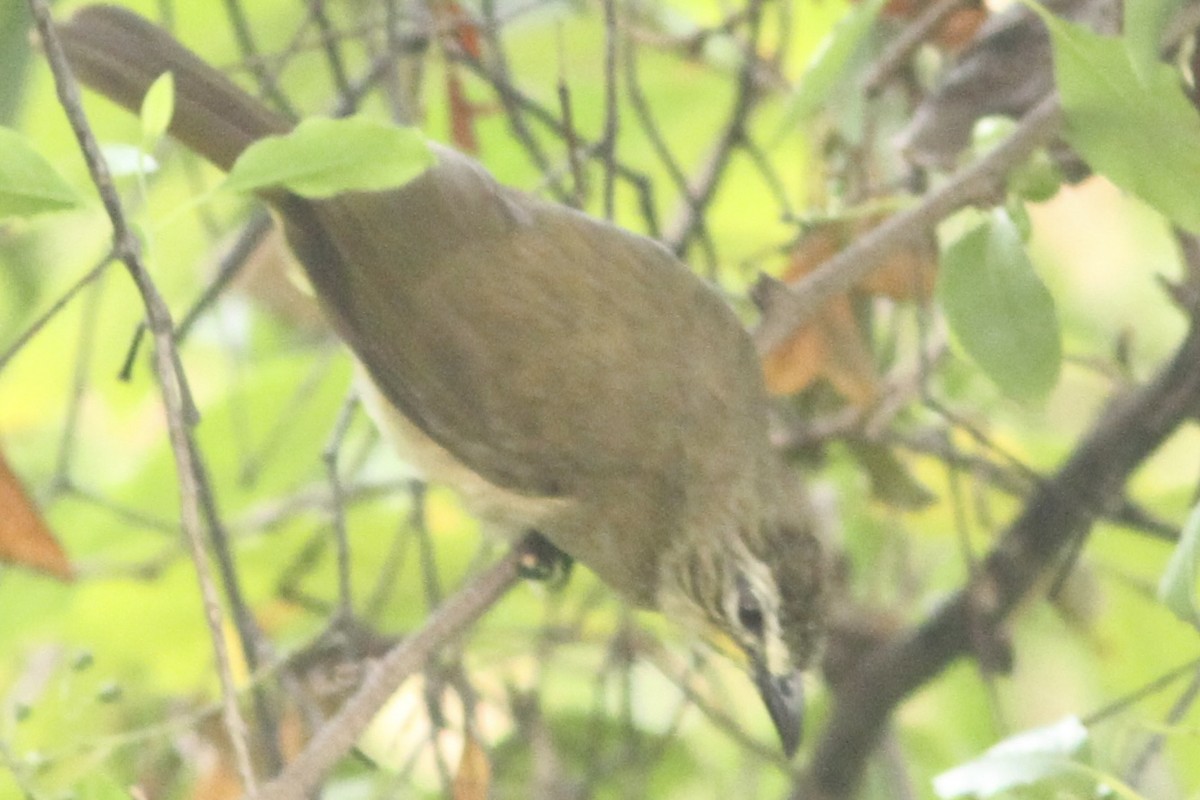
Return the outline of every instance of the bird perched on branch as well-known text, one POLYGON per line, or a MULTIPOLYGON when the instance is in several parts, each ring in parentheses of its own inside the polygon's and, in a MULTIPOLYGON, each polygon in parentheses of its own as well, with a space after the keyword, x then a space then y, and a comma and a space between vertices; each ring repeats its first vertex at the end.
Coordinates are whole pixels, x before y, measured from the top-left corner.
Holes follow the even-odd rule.
MULTIPOLYGON (((513 530, 535 530, 639 607, 652 608, 703 634, 733 642, 745 657, 789 756, 799 741, 802 700, 797 672, 811 660, 821 630, 823 569, 811 515, 768 444, 766 392, 751 339, 722 300, 658 243, 564 207, 500 186, 476 161, 433 144, 436 165, 400 188, 309 199, 280 188, 257 192, 277 216, 331 323, 368 375, 367 408, 429 478, 454 485, 477 515, 513 530)), ((152 81, 169 70, 177 88, 171 135, 226 171, 250 144, 293 127, 159 28, 121 7, 84 7, 57 30, 78 79, 125 107, 136 111, 152 81)))

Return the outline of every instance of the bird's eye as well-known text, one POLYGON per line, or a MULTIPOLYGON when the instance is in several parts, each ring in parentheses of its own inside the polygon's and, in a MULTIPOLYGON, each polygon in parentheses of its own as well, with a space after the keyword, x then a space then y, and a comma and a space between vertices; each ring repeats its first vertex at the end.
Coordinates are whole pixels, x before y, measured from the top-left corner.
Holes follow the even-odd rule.
POLYGON ((738 621, 744 629, 757 637, 761 637, 764 623, 762 610, 752 598, 743 598, 738 607, 738 621))

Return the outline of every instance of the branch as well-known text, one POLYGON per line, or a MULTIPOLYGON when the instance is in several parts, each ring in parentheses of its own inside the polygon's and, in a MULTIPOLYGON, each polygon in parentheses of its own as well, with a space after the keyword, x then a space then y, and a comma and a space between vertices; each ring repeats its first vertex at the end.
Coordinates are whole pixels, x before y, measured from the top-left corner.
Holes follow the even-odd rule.
POLYGON ((181 521, 197 575, 218 668, 224 706, 225 724, 234 748, 239 775, 254 797, 256 784, 247 743, 245 722, 237 705, 230 655, 222 632, 222 611, 202 539, 201 504, 208 505, 212 500, 203 477, 200 457, 189 432, 197 415, 175 345, 173 323, 167 306, 144 266, 140 244, 133 232, 105 162, 82 108, 78 88, 61 46, 46 0, 27 0, 55 82, 58 99, 67 116, 113 229, 113 257, 123 261, 144 305, 146 324, 154 339, 153 366, 160 389, 170 444, 180 484, 181 521))
POLYGON ((500 561, 463 588, 439 607, 420 630, 403 641, 371 667, 360 688, 316 734, 283 772, 263 787, 260 793, 261 800, 289 800, 305 796, 317 787, 326 774, 353 746, 383 704, 409 676, 422 668, 440 650, 484 614, 518 579, 522 546, 516 546, 500 561))
POLYGON ((859 283, 898 249, 920 240, 942 220, 961 209, 992 197, 1003 187, 1005 176, 1056 135, 1062 122, 1057 92, 1052 93, 1027 114, 1018 127, 1002 144, 923 199, 918 205, 894 215, 864 235, 796 284, 767 283, 762 285, 767 292, 763 302, 764 316, 754 336, 760 354, 769 353, 792 336, 805 321, 832 296, 842 293, 859 283))
MULTIPOLYGON (((759 354, 770 353, 790 337, 831 297, 844 292, 859 283, 899 248, 920 240, 942 220, 961 209, 987 200, 1003 189, 1005 176, 1041 147, 1052 141, 1059 131, 1062 119, 1059 97, 1055 90, 1024 116, 1016 130, 995 149, 957 174, 911 209, 892 216, 798 282, 787 286, 773 281, 761 283, 763 317, 754 335, 759 354)), ((1176 14, 1163 37, 1163 51, 1173 48, 1200 23, 1200 3, 1192 0, 1176 14)))
POLYGON ((994 626, 1006 619, 1056 561, 1121 494, 1129 475, 1200 407, 1200 324, 1194 321, 1173 359, 1153 379, 1112 404, 1053 478, 1040 484, 981 565, 975 579, 923 622, 868 655, 851 675, 840 676, 832 715, 818 742, 805 783, 797 788, 794 798, 844 798, 853 790, 891 712, 906 695, 932 679, 957 657, 968 654, 973 632, 981 625, 994 626))

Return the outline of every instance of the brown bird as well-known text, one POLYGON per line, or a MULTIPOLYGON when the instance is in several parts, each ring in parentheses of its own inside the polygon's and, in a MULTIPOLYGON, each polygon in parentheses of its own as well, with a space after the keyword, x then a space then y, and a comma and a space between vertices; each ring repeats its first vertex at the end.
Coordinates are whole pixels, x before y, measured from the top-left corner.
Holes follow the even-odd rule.
MULTIPOLYGON (((479 517, 513 531, 536 530, 637 606, 659 610, 693 630, 730 639, 743 651, 789 756, 799 742, 802 702, 798 673, 811 659, 821 631, 823 569, 810 514, 768 443, 766 392, 751 339, 722 299, 659 244, 568 208, 498 185, 478 162, 433 144, 437 164, 403 187, 312 200, 281 189, 258 192, 281 220, 290 247, 311 281, 327 316, 368 375, 367 407, 430 479, 454 485, 479 517)), ((170 132, 187 146, 227 171, 249 144, 292 127, 155 25, 120 7, 84 7, 58 31, 74 72, 85 84, 134 111, 152 82, 167 70, 174 74, 177 96, 170 132)))

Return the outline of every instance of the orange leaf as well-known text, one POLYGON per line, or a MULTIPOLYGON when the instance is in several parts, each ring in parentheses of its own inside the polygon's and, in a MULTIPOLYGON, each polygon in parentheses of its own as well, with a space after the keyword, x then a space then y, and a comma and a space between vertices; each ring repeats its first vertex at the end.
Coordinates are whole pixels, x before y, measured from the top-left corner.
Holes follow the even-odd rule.
POLYGON ((768 389, 772 394, 781 395, 797 393, 823 377, 850 403, 861 408, 870 407, 878 397, 879 385, 871 352, 854 317, 848 296, 842 295, 831 299, 820 312, 791 339, 770 353, 764 360, 763 367, 768 389))
POLYGON ((478 153, 479 149, 478 140, 475 129, 475 121, 480 109, 467 98, 457 71, 452 68, 447 70, 446 75, 452 141, 458 149, 466 153, 478 153))
POLYGON ((452 796, 454 800, 487 800, 490 794, 491 780, 491 769, 487 754, 480 744, 468 733, 465 738, 464 745, 457 772, 454 779, 452 796))
POLYGON ((39 570, 64 581, 73 579, 73 571, 64 551, 52 533, 17 477, 0 454, 0 561, 6 562, 39 570))
POLYGON ((957 51, 962 49, 974 39, 976 33, 982 24, 987 20, 988 12, 983 6, 974 8, 964 8, 952 13, 941 22, 934 36, 934 41, 946 51, 957 51))
POLYGON ((480 30, 471 17, 456 0, 446 0, 439 4, 440 10, 451 36, 464 52, 479 61, 482 57, 482 52, 480 30))
MULTIPOLYGON (((853 312, 850 295, 843 294, 830 299, 808 324, 763 359, 763 368, 768 390, 778 396, 802 391, 823 377, 850 403, 861 408, 870 407, 878 397, 879 383, 871 350, 853 312)), ((931 243, 922 243, 897 250, 884 264, 853 289, 853 293, 884 296, 897 300, 930 297, 936 275, 936 259, 931 243)), ((788 282, 798 281, 815 270, 844 247, 853 237, 878 224, 878 219, 836 221, 813 228, 794 246, 789 267, 782 278, 788 282)))
MULTIPOLYGON (((944 16, 931 37, 932 41, 944 50, 955 51, 960 49, 972 40, 979 27, 988 16, 987 8, 981 4, 973 4, 955 10, 944 16)), ((907 21, 913 20, 931 4, 931 0, 891 0, 884 7, 882 14, 893 19, 907 21)))
MULTIPOLYGON (((896 249, 884 262, 856 286, 854 290, 873 295, 885 296, 895 300, 928 299, 932 294, 937 272, 936 249, 931 239, 896 249)), ((855 237, 867 232, 882 221, 878 216, 856 220, 840 220, 819 225, 810 230, 793 249, 790 264, 782 279, 789 283, 797 281, 809 274, 842 249, 855 237)))
POLYGON ((812 325, 805 325, 793 336, 766 355, 763 361, 763 370, 768 391, 774 395, 782 396, 800 392, 819 378, 828 359, 828 355, 824 340, 812 325))
POLYGON ((883 265, 873 271, 857 286, 857 290, 871 295, 888 297, 894 300, 927 300, 932 296, 937 274, 936 250, 932 240, 898 249, 890 255, 883 265))

